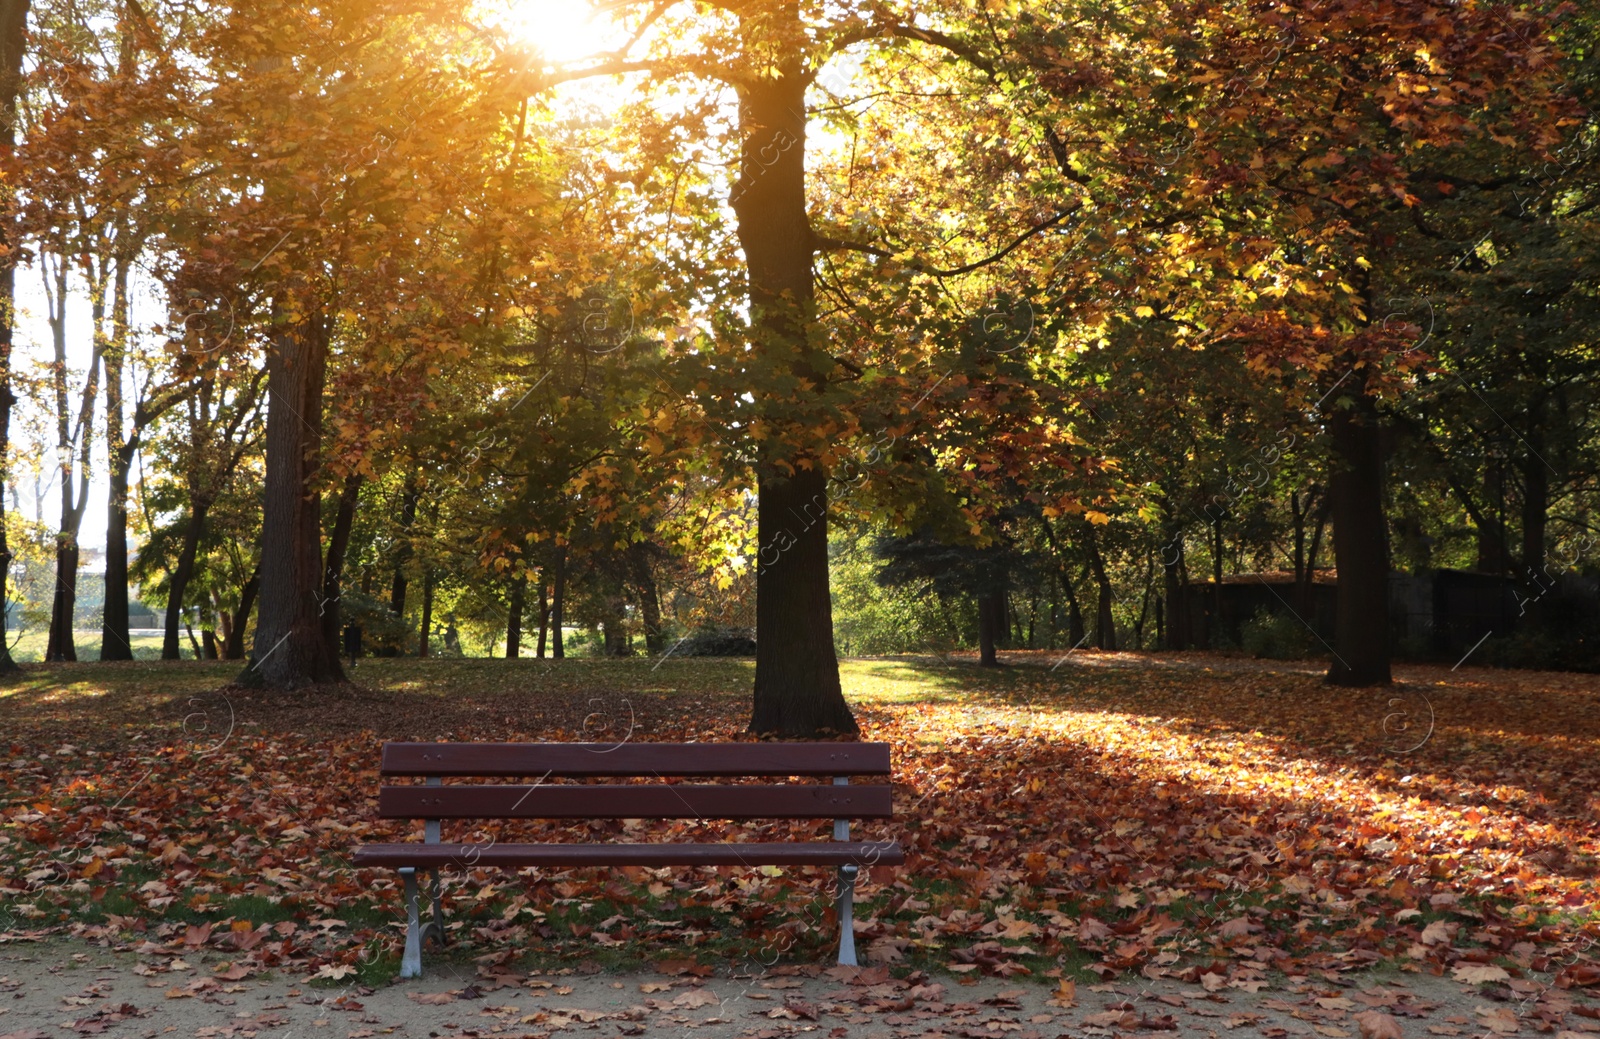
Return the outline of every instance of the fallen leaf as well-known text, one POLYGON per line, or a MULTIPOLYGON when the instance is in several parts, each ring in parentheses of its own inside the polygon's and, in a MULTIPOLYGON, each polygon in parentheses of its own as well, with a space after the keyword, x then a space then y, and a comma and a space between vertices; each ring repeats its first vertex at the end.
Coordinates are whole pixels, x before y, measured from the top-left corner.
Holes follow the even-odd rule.
POLYGON ((1391 1015, 1375 1010, 1369 1010, 1354 1015, 1353 1019, 1358 1025, 1362 1039, 1404 1039, 1404 1033, 1398 1020, 1391 1015))

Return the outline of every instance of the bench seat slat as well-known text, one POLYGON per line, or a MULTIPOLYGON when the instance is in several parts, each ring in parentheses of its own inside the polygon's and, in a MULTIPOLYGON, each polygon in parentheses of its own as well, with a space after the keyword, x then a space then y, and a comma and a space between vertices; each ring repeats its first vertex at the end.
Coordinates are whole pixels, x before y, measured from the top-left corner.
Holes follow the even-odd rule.
POLYGON ((890 775, 890 746, 886 743, 735 743, 683 744, 517 743, 499 744, 390 742, 382 747, 382 774, 389 776, 493 777, 645 777, 654 776, 753 777, 890 775))
POLYGON ((800 843, 656 844, 382 844, 360 846, 354 854, 355 867, 484 867, 518 868, 532 866, 568 867, 581 866, 673 866, 728 865, 734 866, 787 865, 895 865, 904 863, 904 853, 898 842, 808 842, 800 843))
POLYGON ((680 784, 617 785, 472 785, 444 786, 385 786, 380 789, 379 816, 387 818, 536 818, 559 819, 600 818, 640 818, 657 819, 892 818, 892 788, 889 784, 859 785, 789 784, 761 785, 702 785, 680 784))

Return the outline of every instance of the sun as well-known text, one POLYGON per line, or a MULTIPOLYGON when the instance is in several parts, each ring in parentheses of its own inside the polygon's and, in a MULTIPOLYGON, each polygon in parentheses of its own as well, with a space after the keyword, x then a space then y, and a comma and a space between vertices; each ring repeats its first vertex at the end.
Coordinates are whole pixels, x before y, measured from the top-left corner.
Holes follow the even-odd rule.
POLYGON ((540 53, 548 61, 555 64, 575 62, 614 48, 626 41, 626 34, 601 6, 584 0, 499 0, 489 5, 499 24, 540 53))

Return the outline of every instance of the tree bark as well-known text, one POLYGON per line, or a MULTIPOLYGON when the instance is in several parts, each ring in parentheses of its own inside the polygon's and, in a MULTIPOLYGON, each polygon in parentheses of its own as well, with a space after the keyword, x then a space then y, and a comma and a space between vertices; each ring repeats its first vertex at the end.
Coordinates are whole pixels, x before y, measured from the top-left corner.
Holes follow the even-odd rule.
POLYGON ((562 544, 555 547, 554 582, 550 618, 552 659, 564 659, 563 629, 567 547, 562 544))
MULTIPOLYGON (((17 229, 11 222, 0 222, 0 676, 20 671, 11 655, 6 620, 9 567, 12 559, 6 533, 4 488, 9 479, 9 423, 15 399, 11 386, 11 360, 13 339, 17 229)), ((8 163, 14 149, 17 100, 21 84, 21 70, 27 38, 27 16, 31 0, 0 0, 0 159, 8 163)))
POLYGON ((80 555, 79 536, 88 495, 94 412, 104 347, 101 331, 104 319, 104 281, 90 278, 93 349, 80 401, 76 427, 68 410, 66 355, 66 304, 67 292, 66 257, 60 257, 54 273, 47 272, 46 288, 51 310, 49 317, 54 351, 53 385, 57 420, 57 447, 60 470, 60 521, 56 544, 56 572, 46 656, 48 661, 76 661, 74 630, 77 572, 80 555), (51 278, 54 282, 54 293, 49 292, 51 278), (79 444, 75 460, 73 445, 79 444))
POLYGON ((754 702, 750 731, 792 738, 859 731, 843 698, 832 636, 830 594, 827 582, 826 476, 819 470, 800 470, 790 479, 763 479, 758 494, 758 543, 761 547, 757 581, 757 667, 754 702))
POLYGON ((128 288, 130 263, 119 255, 114 275, 112 305, 112 338, 104 357, 107 429, 108 486, 104 586, 100 656, 101 661, 133 659, 129 623, 127 518, 128 473, 133 454, 137 449, 138 429, 125 437, 122 386, 128 324, 128 288))
POLYGON ((505 655, 507 659, 516 659, 520 657, 520 643, 522 635, 522 624, 526 598, 527 576, 524 570, 512 582, 510 591, 505 655))
MULTIPOLYGON (((833 366, 832 358, 806 335, 814 317, 813 261, 816 239, 808 218, 804 165, 806 68, 798 41, 805 39, 796 2, 785 0, 743 18, 748 52, 770 52, 779 40, 789 49, 775 55, 770 74, 740 87, 741 169, 730 203, 737 217, 737 234, 745 256, 754 351, 791 373, 798 384, 821 388, 833 366)), ((834 644, 828 571, 826 474, 811 459, 798 457, 763 463, 758 469, 757 657, 750 731, 789 737, 859 731, 842 694, 834 644)), ((778 408, 788 414, 793 402, 781 401, 778 408)))
POLYGON ((258 681, 272 689, 292 689, 318 683, 345 680, 338 656, 329 647, 321 629, 317 599, 322 577, 319 501, 312 485, 319 461, 327 343, 321 316, 315 314, 279 332, 268 360, 269 407, 266 436, 266 464, 261 564, 260 611, 250 665, 241 681, 258 681))
POLYGON ((1509 544, 1503 521, 1504 485, 1504 462, 1497 458, 1490 458, 1485 467, 1483 482, 1483 495, 1481 511, 1477 518, 1477 545, 1475 569, 1486 574, 1503 575, 1510 569, 1509 544))
POLYGON ((1328 419, 1334 452, 1329 484, 1334 522, 1333 537, 1338 583, 1334 656, 1325 680, 1331 684, 1345 686, 1389 685, 1390 681, 1387 525, 1383 509, 1383 464, 1377 408, 1371 396, 1362 391, 1350 408, 1337 408, 1328 419))
POLYGON ((163 646, 161 660, 181 660, 179 625, 182 618, 183 598, 194 573, 198 549, 211 502, 202 498, 192 500, 189 521, 186 525, 178 561, 169 582, 169 591, 165 617, 163 646))
POLYGON ((549 597, 549 585, 542 567, 539 577, 539 619, 536 658, 541 660, 545 658, 547 637, 551 612, 549 597))
MULTIPOLYGON (((403 538, 396 550, 391 595, 391 611, 403 629, 404 623, 408 581, 405 570, 412 556, 410 533, 415 521, 419 498, 415 478, 409 478, 403 491, 400 524, 403 538)), ((405 651, 403 646, 387 647, 382 655, 389 656, 402 656, 405 651)))
POLYGON ((1113 611, 1114 593, 1103 557, 1098 547, 1097 538, 1092 525, 1085 521, 1083 525, 1084 541, 1092 573, 1098 588, 1096 640, 1097 647, 1102 650, 1116 651, 1117 644, 1113 611))
POLYGON ((430 653, 430 641, 434 595, 434 575, 431 567, 424 570, 423 599, 419 638, 418 658, 427 658, 430 653))
POLYGON ((1163 577, 1163 594, 1165 601, 1166 618, 1163 645, 1167 650, 1181 650, 1187 648, 1187 626, 1185 614, 1183 587, 1183 576, 1186 565, 1181 527, 1170 523, 1164 530, 1170 537, 1162 549, 1163 577))
POLYGON ((997 653, 997 631, 1003 624, 1003 608, 1002 593, 990 591, 977 596, 978 627, 980 655, 980 666, 991 667, 998 666, 997 653))
POLYGON ((76 582, 79 559, 79 548, 75 538, 62 534, 58 538, 55 562, 55 577, 56 585, 52 601, 52 610, 47 645, 46 660, 56 662, 76 662, 76 656, 73 635, 73 616, 75 609, 76 582))
POLYGON ((340 657, 342 649, 341 599, 344 564, 363 477, 357 473, 351 473, 344 481, 338 502, 333 530, 329 536, 323 575, 323 586, 319 604, 319 612, 323 636, 330 654, 336 658, 340 657))
POLYGON ((659 592, 651 570, 649 543, 640 541, 633 543, 629 549, 634 581, 639 594, 641 617, 643 623, 646 652, 652 656, 664 649, 659 592))
POLYGON ((1550 473, 1542 456, 1544 443, 1538 429, 1531 429, 1527 438, 1530 455, 1520 462, 1523 488, 1522 503, 1522 531, 1521 562, 1524 573, 1523 584, 1539 590, 1536 594, 1542 595, 1550 579, 1544 572, 1546 561, 1546 533, 1550 500, 1550 473))
POLYGON ((259 562, 242 589, 238 608, 233 617, 224 652, 224 658, 231 660, 245 659, 244 640, 250 614, 254 607, 260 584, 260 567, 259 562))

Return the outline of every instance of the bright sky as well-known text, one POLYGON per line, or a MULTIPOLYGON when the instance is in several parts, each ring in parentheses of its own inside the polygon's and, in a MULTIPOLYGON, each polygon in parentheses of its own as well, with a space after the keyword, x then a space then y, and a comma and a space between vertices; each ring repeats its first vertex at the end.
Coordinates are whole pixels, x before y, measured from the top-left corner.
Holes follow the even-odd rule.
POLYGON ((489 21, 501 25, 514 35, 538 49, 547 60, 553 63, 567 63, 619 46, 626 41, 626 34, 606 14, 584 0, 488 0, 485 6, 489 21))

